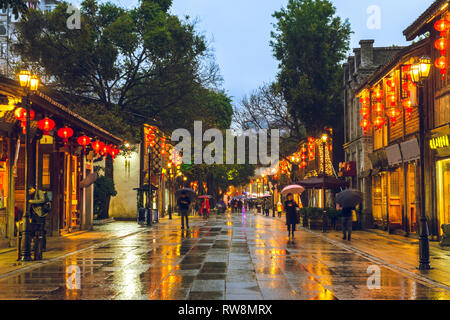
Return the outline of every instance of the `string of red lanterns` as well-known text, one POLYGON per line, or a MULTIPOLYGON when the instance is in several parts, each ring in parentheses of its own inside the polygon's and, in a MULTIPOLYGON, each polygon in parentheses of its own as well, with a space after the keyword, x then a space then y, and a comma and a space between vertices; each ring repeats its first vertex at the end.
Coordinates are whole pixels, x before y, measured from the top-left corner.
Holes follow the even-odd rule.
POLYGON ((434 25, 434 29, 440 32, 440 38, 435 41, 434 46, 440 53, 440 57, 435 60, 435 67, 439 69, 444 81, 446 76, 448 63, 447 60, 447 52, 448 44, 447 33, 450 28, 450 22, 446 19, 439 19, 434 25))

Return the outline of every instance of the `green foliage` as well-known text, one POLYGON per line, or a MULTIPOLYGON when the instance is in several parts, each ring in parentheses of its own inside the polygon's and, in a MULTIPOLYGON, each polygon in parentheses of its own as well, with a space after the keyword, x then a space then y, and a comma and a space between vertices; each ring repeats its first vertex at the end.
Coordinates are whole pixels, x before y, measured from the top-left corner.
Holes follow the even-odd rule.
POLYGON ((24 0, 0 0, 0 9, 4 9, 11 8, 12 12, 17 20, 18 16, 19 18, 19 14, 25 14, 28 10, 28 8, 24 0))
POLYGON ((349 23, 336 16, 336 9, 329 0, 289 0, 287 7, 273 14, 277 21, 274 25, 275 31, 271 33, 272 38, 271 45, 274 51, 274 55, 279 62, 278 84, 287 103, 289 112, 294 120, 302 123, 309 134, 314 134, 322 130, 324 126, 332 126, 340 122, 342 117, 341 88, 342 71, 341 64, 349 48, 349 40, 351 32, 349 23))
POLYGON ((97 166, 96 165, 95 170, 99 176, 98 177, 94 184, 94 213, 97 214, 98 219, 103 219, 108 218, 108 212, 110 197, 118 195, 116 190, 113 179, 105 176, 102 168, 97 166))

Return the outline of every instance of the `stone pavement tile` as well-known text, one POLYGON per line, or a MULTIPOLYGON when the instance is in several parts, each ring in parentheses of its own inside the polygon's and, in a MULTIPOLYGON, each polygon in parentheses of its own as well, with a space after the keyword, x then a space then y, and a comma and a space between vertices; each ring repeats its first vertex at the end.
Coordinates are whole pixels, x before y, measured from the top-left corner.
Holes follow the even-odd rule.
POLYGON ((263 299, 263 298, 262 294, 258 293, 252 294, 242 294, 226 293, 225 298, 226 300, 243 301, 258 301, 263 299))
POLYGON ((235 261, 230 261, 228 265, 228 270, 240 270, 253 271, 254 269, 254 268, 253 264, 247 262, 235 261))
POLYGON ((195 280, 191 289, 191 291, 196 292, 223 292, 225 289, 225 280, 195 280))
POLYGON ((228 254, 208 254, 205 259, 205 262, 228 262, 228 258, 229 260, 228 254))
POLYGON ((203 266, 200 271, 202 273, 226 273, 227 267, 227 266, 226 262, 205 262, 203 265, 203 266))
POLYGON ((189 290, 184 288, 180 289, 174 289, 160 288, 155 291, 149 296, 149 299, 154 300, 186 300, 189 294, 189 290))
POLYGON ((196 278, 196 279, 203 280, 226 280, 227 276, 226 274, 222 274, 206 273, 199 273, 196 278))
POLYGON ((223 300, 224 298, 224 293, 221 291, 213 292, 215 291, 207 292, 196 292, 192 291, 189 293, 188 300, 223 300))

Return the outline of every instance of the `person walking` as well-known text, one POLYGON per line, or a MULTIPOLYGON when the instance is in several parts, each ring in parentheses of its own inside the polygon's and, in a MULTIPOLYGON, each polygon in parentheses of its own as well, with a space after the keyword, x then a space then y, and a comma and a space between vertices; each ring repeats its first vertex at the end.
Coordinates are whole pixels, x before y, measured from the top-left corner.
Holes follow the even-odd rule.
POLYGON ((341 218, 342 224, 343 240, 347 240, 350 241, 351 239, 352 230, 353 210, 357 210, 356 209, 355 207, 345 207, 342 209, 342 213, 341 218))
POLYGON ((283 205, 282 205, 281 201, 278 201, 277 206, 278 218, 281 218, 283 209, 283 205))
POLYGON ((189 224, 188 219, 189 209, 191 202, 190 198, 186 195, 186 192, 182 192, 179 199, 178 200, 178 204, 181 216, 181 221, 182 225, 181 229, 184 230, 185 220, 187 229, 189 229, 189 224))
POLYGON ((284 204, 284 208, 286 213, 286 223, 289 235, 289 239, 291 239, 291 233, 292 235, 292 240, 294 240, 294 233, 296 229, 296 224, 298 223, 298 219, 297 214, 296 212, 299 207, 297 203, 293 200, 293 196, 291 192, 287 195, 287 199, 284 204))
POLYGON ((210 213, 210 208, 209 199, 204 199, 202 202, 200 212, 204 219, 207 219, 210 213))

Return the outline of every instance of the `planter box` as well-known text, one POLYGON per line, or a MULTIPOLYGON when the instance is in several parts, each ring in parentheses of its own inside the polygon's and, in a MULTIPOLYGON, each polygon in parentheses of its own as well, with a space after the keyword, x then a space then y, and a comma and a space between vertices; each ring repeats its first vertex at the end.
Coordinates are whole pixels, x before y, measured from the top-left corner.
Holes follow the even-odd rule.
POLYGON ((314 230, 321 230, 323 225, 323 220, 321 219, 308 219, 308 225, 309 229, 314 230))

